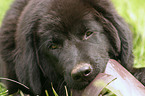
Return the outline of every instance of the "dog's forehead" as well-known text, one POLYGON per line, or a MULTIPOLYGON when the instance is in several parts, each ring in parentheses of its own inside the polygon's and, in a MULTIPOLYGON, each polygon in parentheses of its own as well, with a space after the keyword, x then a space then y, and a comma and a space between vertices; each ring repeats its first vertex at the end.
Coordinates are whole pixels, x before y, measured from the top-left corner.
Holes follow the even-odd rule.
POLYGON ((86 2, 83 0, 52 0, 50 3, 50 9, 54 10, 55 11, 59 14, 63 14, 66 13, 64 14, 68 13, 66 14, 71 13, 72 15, 75 11, 75 13, 79 13, 84 10, 87 10, 85 9, 90 7, 90 4, 86 2))
POLYGON ((61 19, 60 20, 68 24, 65 25, 69 25, 71 21, 71 23, 72 23, 82 19, 83 17, 91 11, 91 9, 90 5, 82 0, 54 0, 51 5, 52 6, 48 9, 49 15, 50 13, 53 17, 57 17, 61 19))
MULTIPOLYGON (((93 16, 92 15, 92 10, 91 6, 87 3, 83 2, 83 0, 55 0, 51 2, 47 12, 45 16, 43 16, 42 20, 46 22, 47 20, 47 23, 45 23, 46 28, 48 28, 48 30, 51 30, 56 31, 54 30, 61 31, 72 30, 69 28, 73 28, 78 25, 79 26, 85 21, 89 21, 88 19, 92 20, 93 16)), ((43 26, 44 28, 44 23, 43 26)))

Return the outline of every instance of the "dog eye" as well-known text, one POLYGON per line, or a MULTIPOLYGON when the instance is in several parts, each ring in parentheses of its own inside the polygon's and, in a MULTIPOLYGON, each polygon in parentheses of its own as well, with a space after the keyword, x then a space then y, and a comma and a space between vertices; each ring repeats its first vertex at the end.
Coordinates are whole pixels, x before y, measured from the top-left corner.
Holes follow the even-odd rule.
POLYGON ((87 32, 86 33, 86 37, 90 36, 93 32, 89 31, 87 32))
POLYGON ((58 45, 53 43, 47 48, 52 49, 57 49, 62 48, 58 45))
POLYGON ((84 40, 86 40, 90 37, 92 36, 93 32, 92 31, 88 31, 85 33, 84 40))

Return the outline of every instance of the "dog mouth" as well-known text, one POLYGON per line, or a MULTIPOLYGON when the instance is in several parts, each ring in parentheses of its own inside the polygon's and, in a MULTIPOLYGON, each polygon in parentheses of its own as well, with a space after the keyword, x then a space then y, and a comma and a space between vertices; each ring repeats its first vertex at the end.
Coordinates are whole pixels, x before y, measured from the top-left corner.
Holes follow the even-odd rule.
POLYGON ((72 96, 81 96, 81 95, 89 84, 92 82, 90 81, 86 81, 82 82, 80 84, 80 82, 76 84, 74 84, 74 86, 70 89, 72 93, 72 96))

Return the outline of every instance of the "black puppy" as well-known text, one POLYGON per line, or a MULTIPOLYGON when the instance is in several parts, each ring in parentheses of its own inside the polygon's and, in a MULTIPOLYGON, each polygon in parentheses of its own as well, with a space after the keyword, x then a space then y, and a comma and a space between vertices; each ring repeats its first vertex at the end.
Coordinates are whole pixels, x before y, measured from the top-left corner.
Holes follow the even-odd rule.
POLYGON ((15 0, 15 1, 6 15, 2 24, 0 31, 1 54, 2 58, 5 63, 6 77, 13 80, 17 81, 25 85, 31 89, 24 88, 24 86, 11 82, 7 82, 7 86, 10 94, 17 92, 19 89, 26 93, 36 96, 37 94, 44 96, 46 89, 51 96, 53 95, 51 84, 52 83, 54 88, 60 96, 65 96, 65 91, 64 86, 66 85, 69 91, 72 89, 80 90, 86 87, 94 78, 98 73, 103 72, 109 59, 114 59, 121 63, 124 67, 134 74, 133 72, 139 72, 135 74, 145 85, 145 80, 143 80, 143 70, 141 74, 139 73, 142 71, 137 71, 132 68, 133 64, 132 45, 132 38, 131 33, 127 25, 121 17, 117 14, 109 0, 15 0))

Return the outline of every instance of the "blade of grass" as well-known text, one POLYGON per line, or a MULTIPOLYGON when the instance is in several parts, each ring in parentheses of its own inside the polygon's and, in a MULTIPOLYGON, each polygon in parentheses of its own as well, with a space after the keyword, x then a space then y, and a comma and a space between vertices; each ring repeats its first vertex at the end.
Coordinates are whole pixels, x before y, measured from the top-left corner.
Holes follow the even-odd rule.
POLYGON ((45 90, 46 96, 49 96, 48 92, 49 91, 45 90))
POLYGON ((65 85, 66 96, 68 96, 68 94, 67 87, 65 85))
POLYGON ((53 87, 53 84, 51 82, 52 89, 55 96, 59 96, 58 95, 53 87))
POLYGON ((20 96, 24 96, 23 92, 21 90, 20 92, 20 96))

